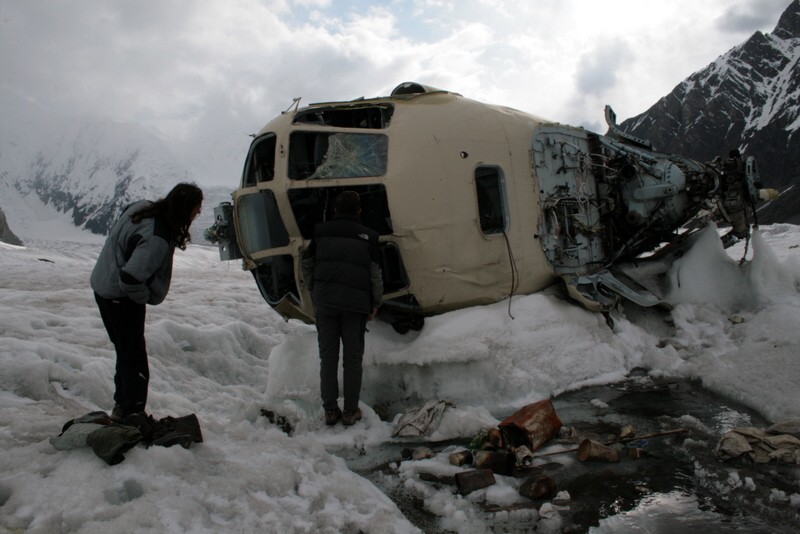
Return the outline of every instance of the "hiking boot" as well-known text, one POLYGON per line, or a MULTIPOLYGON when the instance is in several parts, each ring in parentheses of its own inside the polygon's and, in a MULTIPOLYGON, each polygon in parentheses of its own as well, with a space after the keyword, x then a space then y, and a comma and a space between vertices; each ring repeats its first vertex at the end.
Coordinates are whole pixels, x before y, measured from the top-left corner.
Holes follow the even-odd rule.
POLYGON ((325 410, 325 424, 329 426, 335 425, 342 417, 342 412, 338 407, 331 410, 325 410))
POLYGON ((117 423, 121 423, 125 417, 125 415, 122 406, 118 404, 116 404, 113 409, 111 413, 110 418, 113 422, 117 423))
POLYGON ((362 419, 362 412, 358 407, 354 410, 346 409, 342 417, 342 423, 347 426, 353 425, 356 422, 362 419))
POLYGON ((155 419, 150 415, 143 411, 139 411, 126 415, 122 424, 137 428, 141 432, 145 443, 150 444, 153 439, 157 424, 155 419))
POLYGON ((156 445, 166 447, 170 447, 177 444, 185 449, 189 449, 194 440, 191 434, 174 431, 170 431, 163 435, 156 438, 152 441, 152 445, 156 445))

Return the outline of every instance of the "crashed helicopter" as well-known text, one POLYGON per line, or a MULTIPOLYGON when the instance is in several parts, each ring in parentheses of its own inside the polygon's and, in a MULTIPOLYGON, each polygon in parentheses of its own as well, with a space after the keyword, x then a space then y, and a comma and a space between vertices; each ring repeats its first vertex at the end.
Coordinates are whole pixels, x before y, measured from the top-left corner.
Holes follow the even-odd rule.
POLYGON ((314 321, 313 304, 300 276, 300 254, 312 238, 315 225, 332 216, 332 201, 342 190, 357 190, 362 200, 362 221, 380 234, 380 264, 384 281, 384 302, 378 315, 401 332, 421 328, 425 317, 461 308, 497 302, 516 294, 531 294, 562 280, 569 295, 590 309, 606 313, 623 298, 647 307, 662 303, 663 276, 672 260, 690 245, 694 234, 712 218, 732 226, 728 238, 747 238, 755 217, 754 204, 760 193, 755 159, 736 154, 706 163, 654 151, 648 142, 619 131, 612 109, 605 107, 609 131, 604 135, 553 122, 510 108, 478 102, 448 91, 409 82, 398 85, 389 96, 299 106, 299 100, 255 135, 246 158, 242 180, 231 201, 215 207, 215 224, 206 230, 206 238, 219 246, 221 260, 243 260, 243 268, 251 272, 263 297, 282 317, 314 321))

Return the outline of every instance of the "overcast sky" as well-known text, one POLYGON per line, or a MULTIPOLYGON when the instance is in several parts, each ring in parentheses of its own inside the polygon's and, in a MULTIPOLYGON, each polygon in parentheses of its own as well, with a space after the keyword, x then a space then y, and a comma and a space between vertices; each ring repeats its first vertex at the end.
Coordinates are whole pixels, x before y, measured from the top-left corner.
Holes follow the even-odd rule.
POLYGON ((643 112, 685 78, 758 31, 771 32, 790 0, 675 0, 652 2, 637 0, 389 0, 385 1, 285 0, 0 0, 0 89, 25 96, 50 109, 70 113, 92 113, 123 121, 139 122, 171 140, 191 141, 195 146, 248 147, 246 134, 255 132, 299 96, 302 103, 387 95, 399 82, 414 81, 453 91, 477 100, 506 105, 550 119, 604 132, 603 105, 612 104, 620 121, 643 112))

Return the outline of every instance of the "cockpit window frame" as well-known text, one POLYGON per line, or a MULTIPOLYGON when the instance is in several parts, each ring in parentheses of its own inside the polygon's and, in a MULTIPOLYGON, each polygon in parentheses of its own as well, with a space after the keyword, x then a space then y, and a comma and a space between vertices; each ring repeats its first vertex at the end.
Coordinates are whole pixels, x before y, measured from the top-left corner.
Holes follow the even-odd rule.
POLYGON ((246 163, 242 178, 242 187, 253 187, 261 183, 265 183, 274 180, 275 176, 277 137, 275 133, 270 132, 256 138, 251 145, 247 156, 246 163))

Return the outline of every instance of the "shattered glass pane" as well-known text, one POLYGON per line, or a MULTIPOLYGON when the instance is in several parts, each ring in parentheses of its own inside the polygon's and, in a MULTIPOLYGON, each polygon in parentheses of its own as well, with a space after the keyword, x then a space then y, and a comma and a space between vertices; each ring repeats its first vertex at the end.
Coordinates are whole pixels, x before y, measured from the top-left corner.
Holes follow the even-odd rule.
POLYGON ((380 135, 348 134, 332 134, 328 138, 328 148, 321 162, 309 179, 380 176, 386 173, 388 145, 387 137, 380 135))

